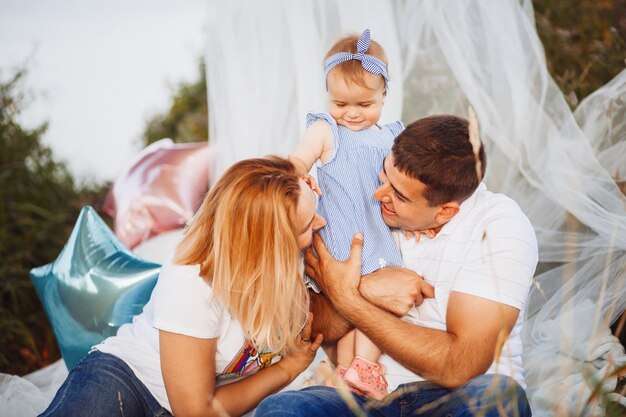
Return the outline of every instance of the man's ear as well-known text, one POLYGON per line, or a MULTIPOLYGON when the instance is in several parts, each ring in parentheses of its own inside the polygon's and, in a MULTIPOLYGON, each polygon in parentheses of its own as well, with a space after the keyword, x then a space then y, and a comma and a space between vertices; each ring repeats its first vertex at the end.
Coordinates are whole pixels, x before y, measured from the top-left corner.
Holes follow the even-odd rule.
POLYGON ((436 217, 437 222, 441 224, 445 224, 446 223, 457 214, 460 209, 460 205, 456 202, 448 202, 441 205, 437 214, 436 217))

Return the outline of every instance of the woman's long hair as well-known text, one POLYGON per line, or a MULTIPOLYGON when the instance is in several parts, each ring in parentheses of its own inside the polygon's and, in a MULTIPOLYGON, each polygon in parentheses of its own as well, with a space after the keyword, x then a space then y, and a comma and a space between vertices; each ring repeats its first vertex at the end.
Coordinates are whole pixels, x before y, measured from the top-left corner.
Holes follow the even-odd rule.
POLYGON ((195 216, 188 224, 176 253, 175 263, 186 265, 200 264, 200 275, 211 285, 214 295, 240 322, 247 335, 259 349, 268 348, 275 352, 288 353, 294 349, 296 337, 304 325, 309 307, 309 299, 300 271, 301 253, 297 243, 298 230, 297 217, 297 207, 300 194, 299 178, 292 163, 281 157, 268 157, 240 161, 227 170, 207 195, 195 216))

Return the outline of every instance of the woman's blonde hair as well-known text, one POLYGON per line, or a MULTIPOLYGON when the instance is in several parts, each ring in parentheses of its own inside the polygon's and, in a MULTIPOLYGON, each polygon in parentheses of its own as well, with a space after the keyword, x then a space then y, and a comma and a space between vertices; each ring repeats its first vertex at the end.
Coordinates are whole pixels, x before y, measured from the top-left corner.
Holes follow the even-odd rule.
POLYGON ((301 253, 297 241, 298 234, 297 209, 300 192, 299 176, 294 165, 286 159, 278 157, 268 157, 240 161, 227 170, 207 195, 194 218, 189 222, 175 256, 175 263, 186 265, 200 264, 200 275, 211 285, 214 295, 240 322, 244 331, 258 349, 268 348, 275 352, 288 353, 294 349, 296 338, 304 325, 309 307, 309 298, 300 271, 301 253))

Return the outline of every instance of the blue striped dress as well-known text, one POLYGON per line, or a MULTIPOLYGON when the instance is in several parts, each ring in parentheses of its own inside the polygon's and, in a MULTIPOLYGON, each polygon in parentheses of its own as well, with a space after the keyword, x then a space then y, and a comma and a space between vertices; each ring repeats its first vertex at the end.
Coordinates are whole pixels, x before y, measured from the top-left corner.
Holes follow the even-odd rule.
POLYGON ((364 240, 362 255, 362 275, 367 274, 385 266, 402 265, 400 253, 389 228, 382 219, 380 203, 373 198, 373 193, 380 185, 379 174, 382 168, 383 160, 390 150, 394 139, 405 128, 400 121, 382 126, 380 131, 369 129, 361 131, 353 131, 343 126, 338 126, 329 113, 308 113, 306 122, 307 127, 319 119, 325 120, 330 126, 333 133, 333 155, 329 161, 323 164, 318 161, 317 172, 318 183, 323 193, 318 204, 318 213, 327 220, 326 226, 320 229, 320 233, 331 254, 338 260, 344 260, 349 257, 352 238, 356 232, 363 232, 364 240))

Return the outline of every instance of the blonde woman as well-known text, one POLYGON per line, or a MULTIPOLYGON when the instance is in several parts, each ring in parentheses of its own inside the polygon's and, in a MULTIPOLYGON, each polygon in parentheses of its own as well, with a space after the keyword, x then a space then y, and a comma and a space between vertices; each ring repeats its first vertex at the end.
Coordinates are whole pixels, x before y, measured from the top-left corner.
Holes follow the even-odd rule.
POLYGON ((189 224, 177 250, 173 264, 164 266, 151 298, 140 315, 119 329, 118 333, 96 346, 88 356, 72 370, 43 416, 78 415, 99 416, 179 416, 241 415, 253 409, 263 398, 287 385, 309 365, 322 341, 320 333, 311 340, 311 316, 309 312, 309 298, 299 268, 302 250, 310 245, 314 231, 324 226, 326 221, 315 212, 316 196, 308 184, 300 178, 291 162, 277 157, 244 160, 232 166, 214 186, 189 224))

